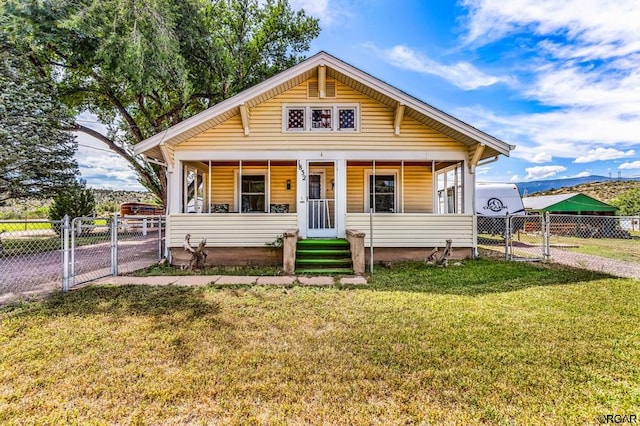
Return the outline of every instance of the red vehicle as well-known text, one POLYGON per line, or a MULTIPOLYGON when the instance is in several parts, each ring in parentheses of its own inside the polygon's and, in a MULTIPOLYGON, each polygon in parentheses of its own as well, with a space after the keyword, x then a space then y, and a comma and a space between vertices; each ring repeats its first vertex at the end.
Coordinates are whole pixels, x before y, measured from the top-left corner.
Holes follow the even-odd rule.
POLYGON ((120 216, 131 216, 138 215, 142 216, 157 215, 164 215, 164 209, 156 205, 147 203, 135 202, 128 202, 120 204, 120 216))

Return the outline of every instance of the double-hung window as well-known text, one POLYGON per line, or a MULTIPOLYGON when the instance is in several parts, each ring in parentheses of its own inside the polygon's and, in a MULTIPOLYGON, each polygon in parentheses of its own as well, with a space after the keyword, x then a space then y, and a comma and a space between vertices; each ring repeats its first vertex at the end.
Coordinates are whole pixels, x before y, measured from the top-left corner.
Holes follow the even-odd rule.
POLYGON ((260 174, 256 175, 242 175, 241 184, 241 204, 242 212, 265 212, 265 197, 266 193, 265 176, 264 174, 260 174))
POLYGON ((366 185, 367 185, 366 192, 367 193, 366 206, 367 212, 375 206, 375 213, 394 213, 399 211, 398 206, 398 180, 396 171, 377 171, 374 173, 370 170, 367 174, 366 185))

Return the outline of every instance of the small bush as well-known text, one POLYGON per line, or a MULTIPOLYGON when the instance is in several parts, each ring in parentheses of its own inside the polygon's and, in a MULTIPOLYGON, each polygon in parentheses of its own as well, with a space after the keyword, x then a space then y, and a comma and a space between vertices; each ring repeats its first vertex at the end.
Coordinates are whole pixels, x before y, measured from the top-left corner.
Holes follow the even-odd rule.
MULTIPOLYGON (((66 214, 71 218, 95 215, 95 199, 91 190, 86 188, 86 181, 81 180, 71 188, 57 194, 54 199, 49 209, 49 220, 62 220, 66 214)), ((60 233, 60 226, 54 226, 56 232, 60 233)))

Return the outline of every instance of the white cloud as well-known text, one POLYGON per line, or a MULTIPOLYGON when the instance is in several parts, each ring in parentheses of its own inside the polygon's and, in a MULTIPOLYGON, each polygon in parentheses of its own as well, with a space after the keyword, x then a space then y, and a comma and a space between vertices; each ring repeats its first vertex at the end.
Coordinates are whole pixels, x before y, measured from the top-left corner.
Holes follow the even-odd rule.
POLYGON ((566 171, 566 167, 557 165, 559 166, 537 166, 524 169, 528 173, 524 180, 533 180, 549 178, 555 176, 559 173, 566 171))
POLYGON ((586 155, 578 157, 574 160, 574 163, 586 163, 590 162, 618 159, 628 157, 632 157, 636 154, 634 150, 622 151, 612 148, 600 148, 591 149, 586 155))
POLYGON ((330 26, 337 22, 341 16, 348 15, 348 5, 344 4, 338 4, 338 1, 334 0, 330 3, 330 0, 290 0, 291 9, 297 10, 304 9, 307 15, 320 19, 322 26, 330 26))
POLYGON ((622 164, 617 168, 622 169, 630 169, 628 170, 635 169, 640 169, 640 161, 635 161, 631 162, 627 162, 622 164))
POLYGON ((512 152, 512 156, 528 161, 543 152, 555 158, 575 159, 579 153, 605 147, 615 147, 618 152, 620 148, 631 147, 640 143, 640 127, 636 121, 624 119, 604 109, 587 110, 581 109, 569 109, 543 113, 500 116, 483 107, 466 107, 453 111, 454 115, 469 123, 503 140, 516 145, 516 150, 512 152))
POLYGON ((540 152, 533 156, 531 160, 532 163, 543 163, 552 161, 552 156, 549 154, 545 152, 540 152))
POLYGON ((587 46, 595 46, 602 45, 620 48, 618 41, 622 39, 632 43, 640 39, 640 28, 637 24, 640 20, 640 11, 636 0, 562 0, 511 0, 507 2, 500 0, 465 0, 461 3, 470 10, 468 25, 467 41, 487 43, 502 38, 508 34, 520 31, 534 32, 539 35, 550 34, 561 35, 587 46))
POLYGON ((519 182, 520 180, 519 176, 517 175, 513 175, 510 180, 512 182, 519 182))
POLYGON ((585 170, 585 171, 578 173, 571 177, 577 178, 582 177, 586 177, 591 176, 592 172, 589 170, 585 170))
POLYGON ((381 49, 370 43, 365 43, 365 47, 375 52, 387 62, 396 67, 425 74, 436 75, 448 81, 458 87, 464 90, 473 90, 481 87, 490 86, 500 82, 510 83, 512 80, 506 77, 497 77, 488 75, 479 70, 468 62, 461 62, 451 65, 445 65, 437 62, 418 52, 404 45, 397 45, 387 49, 381 49))
POLYGON ((528 160, 544 151, 555 158, 575 159, 576 163, 624 158, 634 155, 640 142, 640 24, 640 6, 636 0, 511 0, 507 2, 499 0, 464 0, 462 4, 469 9, 466 37, 467 46, 487 44, 515 35, 533 47, 519 64, 531 64, 518 79, 531 82, 519 95, 550 108, 548 112, 500 117, 477 108, 467 108, 468 121, 475 124, 482 123, 480 128, 518 146, 513 156, 528 160))

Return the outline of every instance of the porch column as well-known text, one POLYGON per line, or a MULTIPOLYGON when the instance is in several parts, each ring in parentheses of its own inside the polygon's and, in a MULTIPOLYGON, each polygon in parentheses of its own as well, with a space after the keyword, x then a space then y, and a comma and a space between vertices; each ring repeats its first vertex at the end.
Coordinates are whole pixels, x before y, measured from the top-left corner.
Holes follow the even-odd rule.
POLYGON ((300 229, 300 238, 307 238, 307 207, 306 200, 308 183, 307 180, 307 168, 306 159, 300 158, 297 161, 296 195, 298 226, 299 231, 300 229))
POLYGON ((347 196, 347 163, 345 159, 335 160, 334 175, 334 182, 335 186, 334 190, 335 202, 335 223, 337 236, 340 238, 344 238, 346 234, 346 218, 347 196))
POLYGON ((169 173, 168 180, 168 204, 166 207, 166 215, 180 213, 180 206, 182 202, 182 185, 181 183, 183 170, 184 168, 183 164, 180 160, 177 165, 168 169, 169 173))
POLYGON ((463 182, 462 188, 463 194, 463 200, 464 204, 463 208, 462 213, 469 214, 475 214, 475 193, 476 177, 476 173, 470 173, 466 161, 462 168, 463 182))

